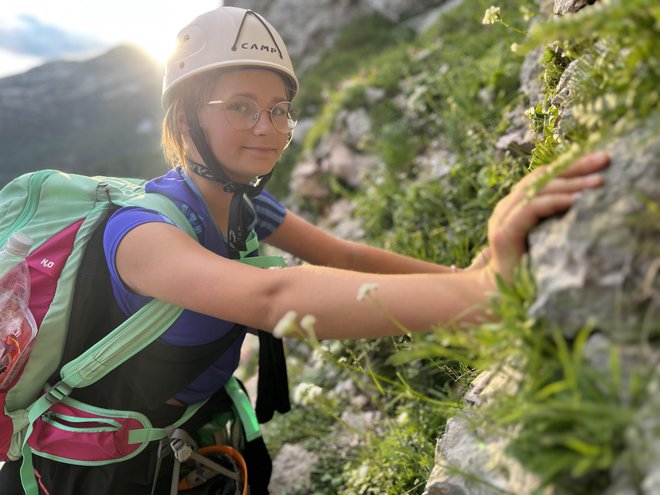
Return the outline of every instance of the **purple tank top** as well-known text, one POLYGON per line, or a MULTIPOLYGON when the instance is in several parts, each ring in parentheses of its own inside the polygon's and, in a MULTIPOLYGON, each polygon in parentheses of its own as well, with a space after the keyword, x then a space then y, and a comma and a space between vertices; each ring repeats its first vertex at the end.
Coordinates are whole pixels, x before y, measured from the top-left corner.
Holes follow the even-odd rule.
MULTIPOLYGON (((195 231, 201 244, 215 253, 227 257, 227 250, 223 237, 211 216, 198 189, 181 168, 176 168, 163 176, 148 182, 145 186, 146 192, 157 192, 168 196, 185 215, 195 231)), ((104 234, 104 250, 109 269, 114 296, 119 306, 126 316, 133 314, 151 299, 134 293, 127 288, 120 279, 114 262, 117 247, 123 236, 136 226, 151 222, 174 223, 158 212, 138 207, 124 207, 115 212, 108 221, 104 234)), ((234 323, 218 319, 185 309, 178 319, 160 338, 165 343, 177 346, 196 346, 210 343, 220 338, 233 328, 234 323)), ((222 387, 238 366, 241 346, 244 339, 244 333, 201 374, 174 397, 187 405, 209 397, 222 387)), ((268 193, 263 192, 250 203, 251 208, 245 208, 247 225, 254 229, 259 239, 264 239, 278 228, 285 216, 285 207, 268 193)))

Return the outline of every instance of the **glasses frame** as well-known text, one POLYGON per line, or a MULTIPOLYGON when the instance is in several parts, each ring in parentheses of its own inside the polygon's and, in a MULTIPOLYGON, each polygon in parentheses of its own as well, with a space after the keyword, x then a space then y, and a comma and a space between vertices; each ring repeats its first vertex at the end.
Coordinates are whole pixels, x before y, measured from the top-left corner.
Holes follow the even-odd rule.
POLYGON ((227 110, 225 105, 232 102, 232 99, 226 100, 212 100, 205 102, 209 105, 222 105, 222 109, 229 124, 236 130, 250 130, 259 122, 262 112, 267 111, 269 115, 269 119, 276 131, 285 134, 292 132, 298 124, 298 116, 299 110, 291 108, 291 102, 286 100, 281 101, 276 103, 269 108, 261 108, 255 100, 247 96, 239 96, 242 98, 251 101, 258 110, 253 123, 248 128, 239 128, 232 124, 231 120, 227 115, 227 110), (274 122, 272 112, 274 108, 282 104, 286 104, 290 108, 287 112, 287 122, 294 124, 290 127, 285 131, 278 129, 274 122), (295 119, 291 117, 292 112, 294 113, 295 119))

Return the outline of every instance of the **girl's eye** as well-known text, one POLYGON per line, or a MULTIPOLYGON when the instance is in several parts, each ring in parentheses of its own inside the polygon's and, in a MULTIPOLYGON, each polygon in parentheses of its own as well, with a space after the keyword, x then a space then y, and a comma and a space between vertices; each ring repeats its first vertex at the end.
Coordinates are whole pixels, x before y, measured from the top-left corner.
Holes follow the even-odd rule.
POLYGON ((238 102, 233 102, 235 103, 230 103, 227 107, 227 109, 235 112, 242 113, 246 113, 250 110, 249 109, 248 105, 238 102))
POLYGON ((275 117, 279 117, 286 116, 287 114, 287 109, 281 106, 277 106, 272 109, 272 115, 275 117))

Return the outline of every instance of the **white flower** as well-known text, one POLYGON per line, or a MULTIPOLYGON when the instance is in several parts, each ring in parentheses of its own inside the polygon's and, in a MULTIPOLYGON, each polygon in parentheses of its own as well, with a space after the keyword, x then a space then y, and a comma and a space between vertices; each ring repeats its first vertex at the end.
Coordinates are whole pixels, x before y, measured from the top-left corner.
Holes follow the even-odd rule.
POLYGON ((309 314, 307 314, 302 318, 300 322, 300 326, 309 334, 314 334, 315 330, 316 319, 313 315, 309 314))
POLYGON ((308 362, 312 369, 317 370, 321 370, 325 365, 326 360, 325 351, 321 346, 317 348, 313 349, 309 358, 308 362))
POLYGON ((337 340, 333 340, 328 349, 328 353, 335 355, 339 354, 343 349, 343 346, 341 342, 337 340))
POLYGON ((295 332, 299 329, 297 322, 296 323, 297 314, 294 310, 290 310, 280 319, 273 330, 273 336, 277 338, 281 338, 285 336, 289 335, 295 332))
POLYGON ((369 468, 368 464, 364 463, 358 468, 358 469, 355 473, 355 475, 359 483, 364 484, 362 483, 368 482, 369 478, 369 468))
POLYGON ((293 393, 293 397, 294 403, 302 405, 308 405, 314 402, 317 398, 321 396, 323 391, 319 386, 313 384, 302 382, 296 386, 293 393))
POLYGON ((531 10, 527 7, 523 6, 519 8, 524 20, 524 21, 529 22, 533 16, 533 14, 531 10))
POLYGON ((410 417, 406 411, 402 411, 397 417, 396 420, 397 424, 401 426, 405 425, 410 421, 410 417))
POLYGON ((498 21, 499 21, 501 17, 500 8, 495 6, 491 6, 485 11, 484 16, 482 20, 482 24, 493 24, 498 21))
POLYGON ((362 284, 358 291, 357 298, 358 301, 362 301, 369 293, 378 289, 378 284, 376 283, 368 283, 370 282, 362 284))
POLYGON ((520 50, 520 45, 517 43, 512 43, 510 47, 511 52, 518 54, 520 50))

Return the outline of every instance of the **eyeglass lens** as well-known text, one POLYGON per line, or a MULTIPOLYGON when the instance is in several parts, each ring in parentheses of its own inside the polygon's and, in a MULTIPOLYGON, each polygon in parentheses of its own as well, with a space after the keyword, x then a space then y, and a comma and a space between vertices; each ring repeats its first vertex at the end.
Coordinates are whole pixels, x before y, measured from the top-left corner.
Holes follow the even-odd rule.
POLYGON ((265 110, 269 112, 270 119, 275 129, 282 133, 286 133, 293 129, 297 123, 298 112, 290 108, 290 102, 282 102, 278 103, 269 109, 260 109, 257 103, 250 98, 246 97, 238 96, 224 102, 224 110, 229 123, 238 130, 246 130, 251 128, 258 122, 261 112, 265 110))

